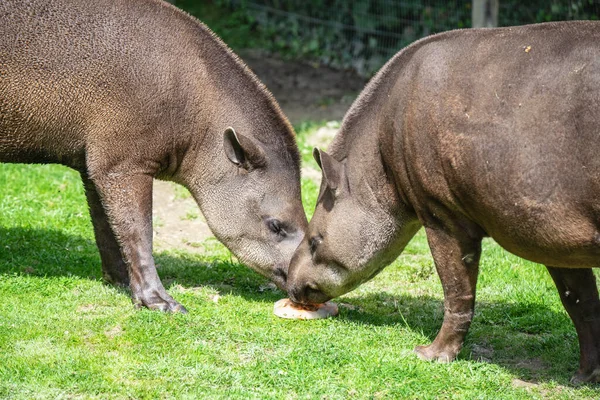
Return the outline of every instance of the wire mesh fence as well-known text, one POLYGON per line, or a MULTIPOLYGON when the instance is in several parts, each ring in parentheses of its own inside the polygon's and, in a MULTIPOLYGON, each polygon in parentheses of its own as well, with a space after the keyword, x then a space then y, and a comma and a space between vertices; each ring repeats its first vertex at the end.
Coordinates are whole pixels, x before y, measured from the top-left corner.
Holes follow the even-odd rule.
MULTIPOLYGON (((471 27, 471 1, 442 0, 239 0, 233 2, 233 6, 246 12, 262 36, 267 38, 270 50, 282 54, 314 61, 322 64, 340 68, 350 68, 365 76, 371 75, 397 51, 421 37, 452 29, 471 27)), ((498 26, 517 25, 547 21, 600 18, 600 0, 532 0, 525 2, 518 0, 500 0, 498 26)))

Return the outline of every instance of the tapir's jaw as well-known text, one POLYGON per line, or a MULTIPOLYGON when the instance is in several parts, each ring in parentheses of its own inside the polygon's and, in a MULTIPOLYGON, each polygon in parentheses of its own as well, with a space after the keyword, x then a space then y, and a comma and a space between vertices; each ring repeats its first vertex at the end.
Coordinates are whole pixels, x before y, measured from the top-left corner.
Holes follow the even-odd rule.
POLYGON ((270 279, 279 289, 283 291, 287 291, 287 266, 280 265, 276 265, 273 269, 273 273, 270 279))

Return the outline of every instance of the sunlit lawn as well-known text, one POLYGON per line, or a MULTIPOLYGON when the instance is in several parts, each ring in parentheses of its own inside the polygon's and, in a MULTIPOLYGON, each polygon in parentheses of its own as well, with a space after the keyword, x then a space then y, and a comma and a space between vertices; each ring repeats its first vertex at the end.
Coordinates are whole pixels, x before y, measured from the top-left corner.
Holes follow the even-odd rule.
MULTIPOLYGON (((450 364, 430 363, 418 360, 411 349, 432 340, 440 327, 442 315, 442 291, 422 232, 413 240, 402 256, 372 281, 337 300, 341 314, 335 319, 308 322, 277 319, 272 312, 273 303, 286 295, 267 286, 264 279, 238 263, 223 246, 214 240, 205 241, 203 255, 174 252, 156 253, 160 276, 171 294, 189 309, 188 315, 172 315, 134 309, 126 292, 104 285, 100 279, 100 263, 78 174, 59 166, 4 165, 0 166, 0 398, 20 399, 43 398, 224 398, 306 398, 315 399, 378 398, 451 399, 600 398, 600 391, 595 385, 576 389, 567 384, 578 363, 577 337, 545 269, 507 254, 491 241, 486 242, 481 266, 476 317, 458 361, 450 364)), ((305 179, 303 186, 306 209, 311 213, 318 185, 305 179)), ((318 126, 310 123, 299 130, 300 147, 307 163, 311 153, 302 140, 318 126)))

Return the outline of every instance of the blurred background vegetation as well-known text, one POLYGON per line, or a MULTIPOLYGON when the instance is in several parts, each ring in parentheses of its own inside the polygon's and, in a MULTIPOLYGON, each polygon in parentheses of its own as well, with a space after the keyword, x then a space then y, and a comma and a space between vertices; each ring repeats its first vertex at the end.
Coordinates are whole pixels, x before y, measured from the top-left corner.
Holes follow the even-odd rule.
MULTIPOLYGON (((471 1, 441 0, 176 0, 175 4, 203 20, 236 51, 242 48, 259 48, 287 59, 297 59, 341 69, 352 69, 366 78, 375 72, 397 51, 414 41, 427 35, 453 29, 471 27, 471 1)), ((600 0, 499 0, 498 26, 508 26, 551 21, 600 18, 600 0)))

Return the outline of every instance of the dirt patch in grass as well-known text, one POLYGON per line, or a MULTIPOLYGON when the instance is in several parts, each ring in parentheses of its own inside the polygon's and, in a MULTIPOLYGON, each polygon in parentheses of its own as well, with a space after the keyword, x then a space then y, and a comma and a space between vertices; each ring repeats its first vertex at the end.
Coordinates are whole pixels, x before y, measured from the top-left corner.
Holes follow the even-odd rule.
POLYGON ((123 334, 123 330, 121 326, 119 325, 117 325, 106 331, 105 332, 106 337, 113 339, 116 337, 120 336, 123 334))
POLYGON ((199 244, 206 239, 213 236, 194 199, 175 183, 160 181, 155 180, 153 194, 153 212, 154 246, 155 251, 178 249, 193 252, 199 252, 203 249, 199 244))
POLYGON ((350 71, 340 71, 325 67, 319 67, 305 63, 286 61, 277 58, 265 56, 261 51, 253 50, 247 50, 239 53, 240 57, 244 60, 273 94, 284 112, 294 125, 305 121, 320 121, 341 120, 353 101, 366 84, 366 80, 350 71))

